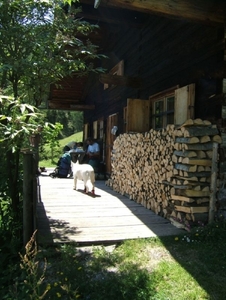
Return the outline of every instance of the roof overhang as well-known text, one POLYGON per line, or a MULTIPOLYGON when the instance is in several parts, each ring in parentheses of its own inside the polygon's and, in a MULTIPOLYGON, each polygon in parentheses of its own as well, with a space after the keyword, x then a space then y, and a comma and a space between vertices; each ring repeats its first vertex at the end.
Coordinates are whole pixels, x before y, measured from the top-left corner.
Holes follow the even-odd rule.
MULTIPOLYGON (((99 24, 100 28, 97 32, 90 37, 92 43, 99 46, 100 53, 109 53, 114 45, 114 30, 118 31, 121 25, 130 27, 133 26, 140 27, 145 21, 145 15, 147 19, 151 15, 163 16, 169 18, 187 20, 187 21, 204 23, 215 26, 222 26, 226 19, 226 1, 220 0, 181 0, 179 1, 171 0, 99 0, 81 0, 78 5, 82 6, 82 12, 77 16, 83 18, 91 23, 99 24)), ((48 109, 73 110, 78 110, 83 111, 87 109, 95 109, 94 105, 87 105, 84 100, 87 93, 87 77, 78 77, 75 76, 61 80, 60 84, 51 86, 50 96, 48 100, 48 109)), ((111 83, 121 85, 130 85, 131 81, 139 87, 140 83, 138 78, 113 77, 108 74, 104 74, 99 77, 100 82, 105 83, 111 83)))

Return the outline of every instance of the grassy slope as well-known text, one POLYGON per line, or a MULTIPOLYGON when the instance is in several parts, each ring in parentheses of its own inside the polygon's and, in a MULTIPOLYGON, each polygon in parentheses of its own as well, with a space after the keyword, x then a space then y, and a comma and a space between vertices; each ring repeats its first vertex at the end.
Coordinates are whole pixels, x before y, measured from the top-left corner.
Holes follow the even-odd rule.
POLYGON ((83 140, 83 132, 79 132, 63 139, 59 140, 60 148, 59 146, 59 151, 56 151, 56 155, 54 156, 54 160, 52 163, 50 156, 50 147, 48 146, 45 147, 45 151, 46 155, 44 155, 48 157, 47 159, 42 159, 42 154, 40 155, 40 159, 39 166, 42 167, 55 167, 58 160, 61 155, 62 155, 63 151, 62 151, 64 146, 68 143, 72 141, 78 142, 82 142, 83 140))

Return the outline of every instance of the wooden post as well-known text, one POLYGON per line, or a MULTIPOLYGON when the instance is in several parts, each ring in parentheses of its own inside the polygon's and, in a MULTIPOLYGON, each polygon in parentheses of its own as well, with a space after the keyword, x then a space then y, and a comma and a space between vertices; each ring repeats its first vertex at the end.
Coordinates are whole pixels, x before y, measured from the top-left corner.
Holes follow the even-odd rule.
POLYGON ((24 156, 23 157, 23 241, 24 247, 30 239, 33 233, 34 228, 33 219, 33 202, 34 190, 33 192, 34 181, 33 176, 34 178, 33 157, 33 152, 32 152, 28 150, 23 152, 24 156))
POLYGON ((216 199, 216 191, 217 173, 217 163, 218 147, 218 143, 215 143, 214 141, 213 146, 212 162, 211 173, 211 177, 210 194, 209 213, 209 223, 213 222, 214 220, 215 211, 216 199))
POLYGON ((39 150, 40 136, 41 138, 40 133, 37 133, 30 136, 30 144, 33 148, 34 152, 35 164, 35 168, 36 168, 35 172, 38 174, 39 157, 39 150))

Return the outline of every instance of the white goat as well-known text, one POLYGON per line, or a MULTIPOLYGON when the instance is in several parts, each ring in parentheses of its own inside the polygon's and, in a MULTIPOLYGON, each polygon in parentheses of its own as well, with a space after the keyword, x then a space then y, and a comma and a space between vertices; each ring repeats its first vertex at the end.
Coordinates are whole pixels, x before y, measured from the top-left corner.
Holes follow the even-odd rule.
POLYGON ((94 194, 95 180, 95 175, 94 170, 92 166, 88 164, 79 164, 79 161, 78 161, 75 163, 72 162, 72 166, 73 176, 74 182, 73 189, 77 190, 77 180, 82 180, 84 183, 84 191, 87 193, 92 192, 90 193, 94 194))

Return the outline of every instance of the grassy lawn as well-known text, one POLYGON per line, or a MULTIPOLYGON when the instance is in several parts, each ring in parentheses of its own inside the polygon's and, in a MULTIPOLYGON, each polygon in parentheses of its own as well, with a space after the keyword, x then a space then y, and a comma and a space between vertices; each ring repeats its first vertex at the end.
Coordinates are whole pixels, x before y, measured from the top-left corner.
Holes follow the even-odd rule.
POLYGON ((45 146, 44 149, 44 153, 40 153, 40 159, 39 166, 42 167, 55 167, 57 163, 58 160, 63 153, 63 147, 67 144, 72 141, 78 142, 82 142, 83 140, 83 132, 78 132, 66 138, 59 140, 59 142, 60 146, 58 150, 56 150, 54 154, 53 160, 52 162, 51 155, 51 151, 49 146, 45 146))
POLYGON ((129 240, 117 245, 80 248, 73 244, 60 245, 49 248, 36 250, 30 253, 28 248, 25 256, 21 256, 21 264, 23 268, 23 275, 17 276, 11 274, 14 285, 8 288, 2 283, 2 299, 79 299, 102 300, 196 300, 224 300, 226 293, 226 222, 219 222, 206 227, 197 228, 191 233, 185 232, 184 236, 146 239, 129 240), (41 268, 41 273, 35 270, 39 270, 38 264, 41 268), (9 291, 11 287, 11 295, 9 291))

